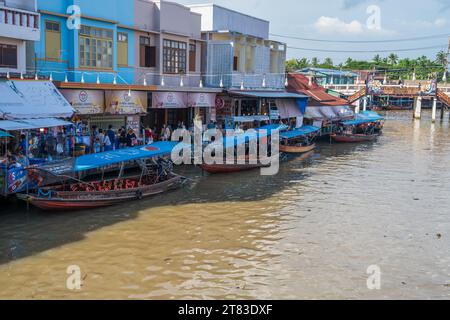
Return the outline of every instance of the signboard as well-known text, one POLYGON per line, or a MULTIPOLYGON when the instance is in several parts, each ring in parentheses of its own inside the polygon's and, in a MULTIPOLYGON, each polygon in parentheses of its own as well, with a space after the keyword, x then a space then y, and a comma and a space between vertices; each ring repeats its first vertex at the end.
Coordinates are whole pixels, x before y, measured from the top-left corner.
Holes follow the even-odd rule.
POLYGON ((128 116, 127 119, 127 123, 126 127, 127 129, 129 128, 133 129, 137 136, 138 135, 140 134, 140 117, 138 116, 128 116))
POLYGON ((65 97, 75 110, 77 114, 85 115, 100 114, 104 112, 105 103, 104 102, 104 95, 103 91, 95 90, 79 90, 61 89, 61 94, 65 97))
POLYGON ((187 108, 188 106, 188 97, 187 93, 181 92, 154 92, 152 95, 152 108, 170 109, 174 109, 187 108))
POLYGON ((216 106, 216 94, 214 93, 188 93, 188 106, 191 107, 211 107, 211 108, 216 106))
POLYGON ((106 101, 105 112, 114 115, 124 115, 141 114, 146 113, 147 109, 147 92, 135 91, 105 91, 106 101))

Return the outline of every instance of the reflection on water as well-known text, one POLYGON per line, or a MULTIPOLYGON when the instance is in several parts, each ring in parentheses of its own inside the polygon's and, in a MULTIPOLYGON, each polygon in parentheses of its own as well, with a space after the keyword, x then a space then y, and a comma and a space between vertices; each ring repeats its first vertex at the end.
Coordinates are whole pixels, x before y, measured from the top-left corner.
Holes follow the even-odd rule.
POLYGON ((23 204, 3 204, 0 216, 0 298, 129 298, 133 299, 228 298, 292 299, 302 298, 450 298, 450 226, 448 213, 450 209, 450 130, 447 122, 432 125, 429 119, 413 122, 411 113, 390 112, 384 135, 374 144, 332 145, 323 142, 315 153, 305 158, 291 159, 283 164, 278 175, 273 177, 261 177, 258 170, 232 175, 203 176, 198 168, 183 168, 182 173, 193 179, 190 186, 172 193, 118 207, 83 212, 51 214, 33 210, 27 212, 23 204), (83 279, 82 291, 74 292, 66 289, 66 270, 69 265, 80 265, 83 279), (367 290, 366 271, 369 265, 379 265, 382 271, 382 288, 378 291, 367 290))

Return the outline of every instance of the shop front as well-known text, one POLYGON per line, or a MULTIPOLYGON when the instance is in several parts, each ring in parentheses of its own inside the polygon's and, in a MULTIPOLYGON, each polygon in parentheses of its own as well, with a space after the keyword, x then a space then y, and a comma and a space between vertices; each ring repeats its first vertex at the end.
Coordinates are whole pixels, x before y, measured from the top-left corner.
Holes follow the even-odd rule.
POLYGON ((166 91, 152 92, 152 104, 147 117, 145 125, 155 129, 159 132, 164 125, 169 125, 172 129, 176 129, 182 123, 187 129, 191 129, 193 126, 194 119, 200 119, 204 125, 212 121, 216 120, 215 108, 216 98, 216 93, 204 92, 186 92, 166 91))

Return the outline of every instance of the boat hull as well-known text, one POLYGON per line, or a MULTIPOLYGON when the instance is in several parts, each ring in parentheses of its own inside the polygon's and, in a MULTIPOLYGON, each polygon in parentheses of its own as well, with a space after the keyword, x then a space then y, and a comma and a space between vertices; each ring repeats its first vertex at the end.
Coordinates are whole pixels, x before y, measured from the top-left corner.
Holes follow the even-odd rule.
POLYGON ((245 171, 251 170, 263 167, 265 166, 261 164, 245 164, 241 165, 237 164, 216 164, 210 165, 205 164, 201 165, 202 170, 203 170, 211 174, 232 173, 240 172, 245 171))
POLYGON ((40 197, 36 195, 26 195, 24 194, 18 195, 19 199, 25 200, 32 205, 43 210, 50 211, 73 211, 97 208, 111 206, 128 201, 138 200, 165 192, 180 187, 185 178, 177 175, 167 180, 156 184, 125 190, 117 191, 113 190, 104 192, 78 192, 66 191, 56 192, 54 196, 50 197, 40 197))
POLYGON ((309 152, 315 149, 317 145, 313 144, 312 145, 299 147, 300 146, 294 146, 282 145, 281 144, 279 148, 280 152, 291 154, 300 154, 309 152))
POLYGON ((349 143, 368 142, 373 141, 379 136, 377 135, 366 135, 362 134, 344 135, 339 135, 333 134, 335 135, 331 135, 331 139, 335 141, 335 142, 344 143, 349 143))

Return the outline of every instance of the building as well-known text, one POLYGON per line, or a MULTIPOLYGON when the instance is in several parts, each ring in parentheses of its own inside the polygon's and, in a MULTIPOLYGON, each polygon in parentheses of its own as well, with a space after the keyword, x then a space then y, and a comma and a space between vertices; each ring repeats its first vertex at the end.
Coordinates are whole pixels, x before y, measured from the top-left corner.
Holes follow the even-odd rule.
POLYGON ((205 121, 212 117, 208 110, 215 105, 205 107, 205 103, 214 101, 217 90, 204 88, 201 79, 202 52, 201 25, 201 16, 182 5, 167 1, 133 0, 128 1, 116 0, 37 0, 38 11, 41 15, 40 25, 42 30, 41 41, 35 44, 35 66, 38 76, 53 79, 78 112, 78 116, 89 122, 88 127, 95 125, 104 129, 109 123, 117 127, 123 126, 132 127, 139 131, 141 124, 160 127, 165 123, 173 125, 180 121, 190 122, 197 112, 202 112, 205 121), (79 19, 80 25, 76 28, 72 18, 79 19), (195 97, 203 99, 195 102, 195 97))
POLYGON ((317 83, 322 86, 329 85, 353 85, 357 82, 358 78, 358 74, 354 72, 349 71, 345 71, 330 69, 310 67, 296 71, 299 73, 301 73, 309 77, 313 77, 317 83))
POLYGON ((22 74, 24 77, 27 72, 27 55, 33 55, 32 44, 35 41, 39 41, 40 37, 40 15, 37 13, 36 0, 0 0, 0 74, 6 74, 18 76, 22 74))
POLYGON ((229 89, 276 90, 284 90, 285 76, 286 44, 269 39, 269 22, 264 20, 241 13, 213 4, 190 6, 191 10, 201 15, 202 38, 206 41, 206 57, 203 69, 208 86, 217 87, 222 86, 229 89))

